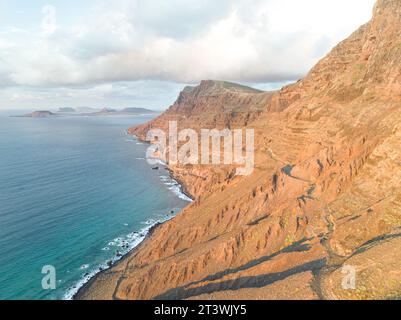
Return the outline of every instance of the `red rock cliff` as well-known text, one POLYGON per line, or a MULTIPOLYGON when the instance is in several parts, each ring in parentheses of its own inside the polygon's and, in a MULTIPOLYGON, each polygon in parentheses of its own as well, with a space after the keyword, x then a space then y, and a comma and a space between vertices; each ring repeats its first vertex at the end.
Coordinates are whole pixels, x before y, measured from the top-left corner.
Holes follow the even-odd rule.
POLYGON ((210 299, 372 299, 399 298, 401 294, 401 262, 399 258, 401 241, 401 0, 378 0, 372 20, 341 43, 316 65, 304 79, 275 93, 262 93, 231 84, 207 81, 195 88, 185 88, 177 101, 165 114, 148 124, 130 130, 141 138, 150 127, 165 127, 168 120, 179 120, 179 125, 197 129, 204 127, 248 127, 256 130, 256 168, 251 176, 233 178, 228 167, 173 167, 174 171, 197 199, 173 220, 157 228, 148 240, 120 264, 101 275, 81 293, 80 298, 129 299, 210 299), (342 265, 352 266, 356 269, 357 285, 356 290, 343 290, 342 265))

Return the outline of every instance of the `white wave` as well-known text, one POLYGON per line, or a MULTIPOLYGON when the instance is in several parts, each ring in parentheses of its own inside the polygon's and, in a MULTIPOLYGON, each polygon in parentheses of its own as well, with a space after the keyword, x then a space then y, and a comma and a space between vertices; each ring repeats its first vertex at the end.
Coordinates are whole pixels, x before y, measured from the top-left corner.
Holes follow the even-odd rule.
MULTIPOLYGON (((181 199, 185 201, 192 202, 194 201, 183 192, 182 187, 177 181, 170 176, 164 175, 160 175, 162 176, 159 176, 163 184, 168 187, 168 189, 174 193, 181 199)), ((162 162, 160 163, 165 166, 165 164, 160 160, 158 160, 162 162)))
POLYGON ((193 202, 193 200, 186 195, 186 194, 182 192, 182 189, 180 185, 179 185, 177 181, 176 184, 171 185, 169 188, 169 190, 171 190, 173 192, 181 199, 188 202, 193 202))
POLYGON ((155 220, 151 219, 148 220, 144 222, 142 222, 142 224, 149 225, 153 225, 157 222, 155 220))
MULTIPOLYGON (((146 225, 146 226, 138 232, 134 232, 130 233, 124 237, 120 237, 113 240, 108 243, 108 246, 102 249, 104 251, 109 251, 113 247, 118 248, 117 253, 112 259, 102 264, 90 272, 85 274, 74 286, 67 290, 63 298, 65 300, 72 300, 79 290, 100 272, 108 269, 143 242, 150 230, 156 225, 170 220, 173 216, 168 215, 158 221, 151 219, 142 223, 146 225)), ((182 186, 175 180, 169 176, 164 176, 160 176, 161 181, 165 184, 168 189, 174 193, 181 199, 190 202, 194 201, 182 191, 182 186)), ((167 167, 166 163, 159 159, 152 159, 158 164, 167 167)), ((137 142, 136 145, 145 145, 141 142, 137 142)), ((147 160, 144 158, 137 158, 137 160, 147 160)), ((135 140, 131 141, 135 143, 135 140)))
POLYGON ((167 165, 166 163, 159 158, 151 157, 149 157, 148 160, 152 162, 152 165, 160 165, 166 167, 167 165))
POLYGON ((167 186, 169 190, 176 194, 179 198, 185 201, 189 202, 193 202, 193 200, 185 194, 182 190, 182 186, 175 180, 168 176, 160 176, 160 178, 163 183, 163 184, 167 186))
MULTIPOLYGON (((84 275, 77 283, 67 290, 63 297, 63 300, 72 300, 79 290, 99 273, 105 270, 109 269, 119 261, 126 255, 136 248, 140 244, 144 241, 147 235, 154 226, 160 223, 166 222, 174 217, 171 215, 167 215, 162 218, 158 220, 148 220, 147 222, 152 222, 152 224, 148 224, 138 232, 134 232, 130 233, 123 237, 119 237, 108 243, 113 246, 118 248, 117 252, 115 256, 84 275)), ((112 250, 108 246, 102 249, 103 250, 107 249, 112 250)))

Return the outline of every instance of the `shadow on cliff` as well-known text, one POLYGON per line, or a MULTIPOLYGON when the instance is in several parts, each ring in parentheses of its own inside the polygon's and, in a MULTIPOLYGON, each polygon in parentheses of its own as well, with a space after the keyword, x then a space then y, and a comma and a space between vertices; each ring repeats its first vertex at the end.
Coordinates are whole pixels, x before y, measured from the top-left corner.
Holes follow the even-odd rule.
POLYGON ((317 260, 292 268, 282 272, 256 276, 243 277, 241 278, 214 283, 206 284, 206 285, 194 288, 189 287, 205 282, 216 281, 228 275, 237 273, 254 267, 264 262, 268 261, 281 254, 295 252, 302 252, 309 251, 311 246, 305 242, 311 240, 304 238, 290 246, 271 255, 262 257, 252 261, 240 267, 223 271, 207 277, 203 279, 178 288, 171 289, 156 297, 155 300, 180 300, 203 294, 209 294, 220 291, 229 290, 237 290, 247 288, 260 288, 274 283, 278 281, 283 280, 293 275, 322 268, 326 263, 326 259, 317 260))
MULTIPOLYGON (((361 254, 365 252, 371 248, 379 244, 384 241, 400 238, 401 237, 401 233, 396 233, 398 234, 388 234, 379 236, 370 240, 366 242, 355 251, 351 256, 352 257, 361 254)), ((401 227, 399 227, 398 230, 401 230, 401 227)))

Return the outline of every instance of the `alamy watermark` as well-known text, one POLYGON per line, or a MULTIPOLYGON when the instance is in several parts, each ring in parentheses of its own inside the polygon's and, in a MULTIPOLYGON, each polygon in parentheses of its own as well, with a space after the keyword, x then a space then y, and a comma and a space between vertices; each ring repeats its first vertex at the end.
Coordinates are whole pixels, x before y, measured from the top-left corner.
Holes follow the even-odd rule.
POLYGON ((345 290, 356 290, 356 269, 354 266, 348 265, 343 265, 341 273, 344 275, 342 281, 342 288, 345 290))
POLYGON ((169 121, 168 133, 160 129, 153 129, 148 132, 146 138, 151 144, 147 151, 147 162, 152 165, 158 164, 160 160, 171 165, 186 165, 190 164, 195 165, 218 165, 222 164, 227 165, 236 165, 236 175, 246 176, 252 174, 254 170, 254 154, 255 150, 254 143, 254 129, 240 129, 232 130, 226 129, 220 130, 201 129, 200 136, 194 129, 185 129, 178 132, 178 126, 176 121, 169 121))
POLYGON ((45 34, 50 35, 54 33, 58 28, 57 21, 56 12, 56 8, 51 5, 47 5, 42 8, 42 13, 44 16, 42 20, 41 25, 42 29, 45 34))
POLYGON ((56 288, 56 270, 54 266, 50 265, 45 265, 47 266, 43 266, 42 270, 42 274, 45 275, 42 279, 42 283, 41 281, 43 291, 44 290, 55 290, 56 288))

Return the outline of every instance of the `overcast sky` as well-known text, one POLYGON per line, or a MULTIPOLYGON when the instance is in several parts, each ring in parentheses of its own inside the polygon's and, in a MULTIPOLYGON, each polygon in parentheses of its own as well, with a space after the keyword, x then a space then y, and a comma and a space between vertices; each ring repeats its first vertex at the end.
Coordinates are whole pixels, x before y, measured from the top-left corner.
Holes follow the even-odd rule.
POLYGON ((262 89, 278 88, 285 83, 299 79, 337 43, 346 37, 359 26, 369 20, 375 0, 112 0, 64 0, 52 1, 0 0, 0 108, 56 108, 64 106, 125 107, 147 107, 157 109, 165 109, 172 103, 184 85, 196 83, 203 79, 229 80, 249 84, 262 89))

